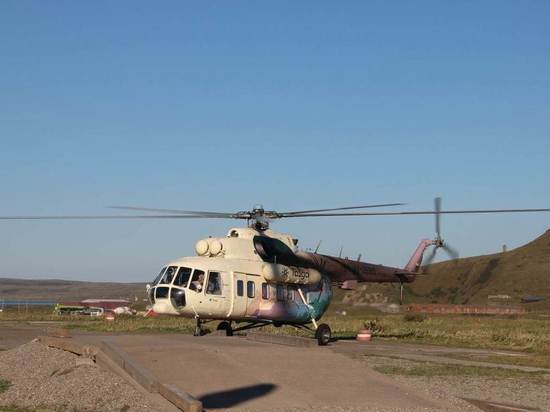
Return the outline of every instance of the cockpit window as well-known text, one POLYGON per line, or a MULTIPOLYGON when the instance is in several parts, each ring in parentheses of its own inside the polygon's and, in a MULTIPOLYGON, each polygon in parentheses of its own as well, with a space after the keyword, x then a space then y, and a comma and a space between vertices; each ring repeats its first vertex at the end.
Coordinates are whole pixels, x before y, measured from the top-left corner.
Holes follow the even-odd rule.
POLYGON ((170 284, 176 272, 177 268, 176 266, 171 266, 169 267, 168 267, 165 273, 160 282, 162 284, 170 284))
POLYGON ((208 294, 216 295, 220 295, 222 294, 221 285, 221 276, 219 272, 210 272, 209 274, 207 287, 206 292, 208 294))
POLYGON ((187 286, 192 270, 191 268, 185 267, 180 267, 178 271, 175 279, 173 284, 176 286, 180 286, 184 287, 187 286))
POLYGON ((166 269, 166 267, 163 267, 158 275, 151 284, 156 285, 159 281, 164 273, 166 269))
POLYGON ((203 289, 204 282, 205 278, 205 272, 201 270, 195 269, 189 286, 189 289, 197 292, 201 292, 203 289))

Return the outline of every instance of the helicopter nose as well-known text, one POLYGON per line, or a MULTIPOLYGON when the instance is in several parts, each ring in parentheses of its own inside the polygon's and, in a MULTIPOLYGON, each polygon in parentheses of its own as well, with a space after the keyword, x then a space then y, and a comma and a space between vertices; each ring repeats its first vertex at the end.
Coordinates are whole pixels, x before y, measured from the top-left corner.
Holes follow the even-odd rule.
POLYGON ((169 299, 161 299, 157 300, 153 306, 153 310, 155 313, 164 314, 172 314, 174 311, 173 307, 169 299))

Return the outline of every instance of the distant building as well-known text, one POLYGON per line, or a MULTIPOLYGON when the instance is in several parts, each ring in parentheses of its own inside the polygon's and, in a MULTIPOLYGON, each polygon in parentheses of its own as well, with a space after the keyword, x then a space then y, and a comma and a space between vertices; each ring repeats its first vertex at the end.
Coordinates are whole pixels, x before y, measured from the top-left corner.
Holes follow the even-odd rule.
POLYGON ((77 304, 86 307, 102 308, 105 310, 113 310, 119 307, 125 307, 130 306, 130 301, 125 299, 87 299, 79 302, 70 302, 64 303, 77 304))

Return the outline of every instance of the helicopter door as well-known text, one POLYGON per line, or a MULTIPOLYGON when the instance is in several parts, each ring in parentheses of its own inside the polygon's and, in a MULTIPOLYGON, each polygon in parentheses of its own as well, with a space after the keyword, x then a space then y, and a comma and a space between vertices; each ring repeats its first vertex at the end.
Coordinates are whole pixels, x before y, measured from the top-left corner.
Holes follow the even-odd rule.
POLYGON ((230 311, 229 316, 236 318, 244 318, 246 315, 247 303, 246 288, 247 276, 241 273, 235 272, 233 276, 232 289, 231 293, 232 299, 232 308, 230 311))
POLYGON ((261 288, 257 288, 260 284, 256 282, 258 276, 247 275, 247 279, 245 287, 245 292, 247 299, 246 317, 251 318, 251 317, 256 318, 258 317, 260 303, 259 296, 256 295, 259 293, 261 297, 261 288))
POLYGON ((227 272, 217 271, 209 271, 206 285, 205 296, 206 300, 205 302, 209 316, 218 317, 226 317, 230 308, 230 277, 227 272))

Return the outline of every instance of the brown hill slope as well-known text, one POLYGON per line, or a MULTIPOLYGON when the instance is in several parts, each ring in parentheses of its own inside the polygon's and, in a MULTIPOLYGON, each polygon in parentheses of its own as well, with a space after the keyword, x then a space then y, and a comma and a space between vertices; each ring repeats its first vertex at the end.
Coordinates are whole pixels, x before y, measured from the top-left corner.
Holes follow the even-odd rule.
POLYGON ((50 280, 36 280, 20 279, 0 278, 0 299, 6 300, 41 300, 64 301, 76 301, 88 298, 128 298, 132 300, 137 296, 140 301, 145 296, 145 284, 139 283, 90 282, 59 280, 54 279, 50 280))
MULTIPOLYGON (((405 303, 444 303, 467 304, 488 304, 488 295, 510 295, 509 303, 519 303, 522 297, 529 295, 550 297, 550 230, 529 243, 516 249, 503 253, 465 258, 454 261, 447 261, 431 265, 425 270, 426 276, 419 276, 415 282, 405 286, 405 303)), ((335 302, 355 305, 367 302, 375 295, 382 295, 388 298, 388 302, 397 303, 399 296, 398 287, 393 284, 362 284, 357 290, 351 292, 335 291, 335 302)), ((529 304, 529 308, 550 309, 550 299, 536 304, 529 304)))
POLYGON ((516 249, 504 253, 466 258, 455 261, 448 261, 430 265, 427 269, 428 275, 420 277, 407 288, 411 300, 425 302, 472 304, 482 304, 487 303, 489 295, 509 295, 512 302, 518 303, 524 295, 550 296, 550 230, 541 236, 529 243, 516 249))

